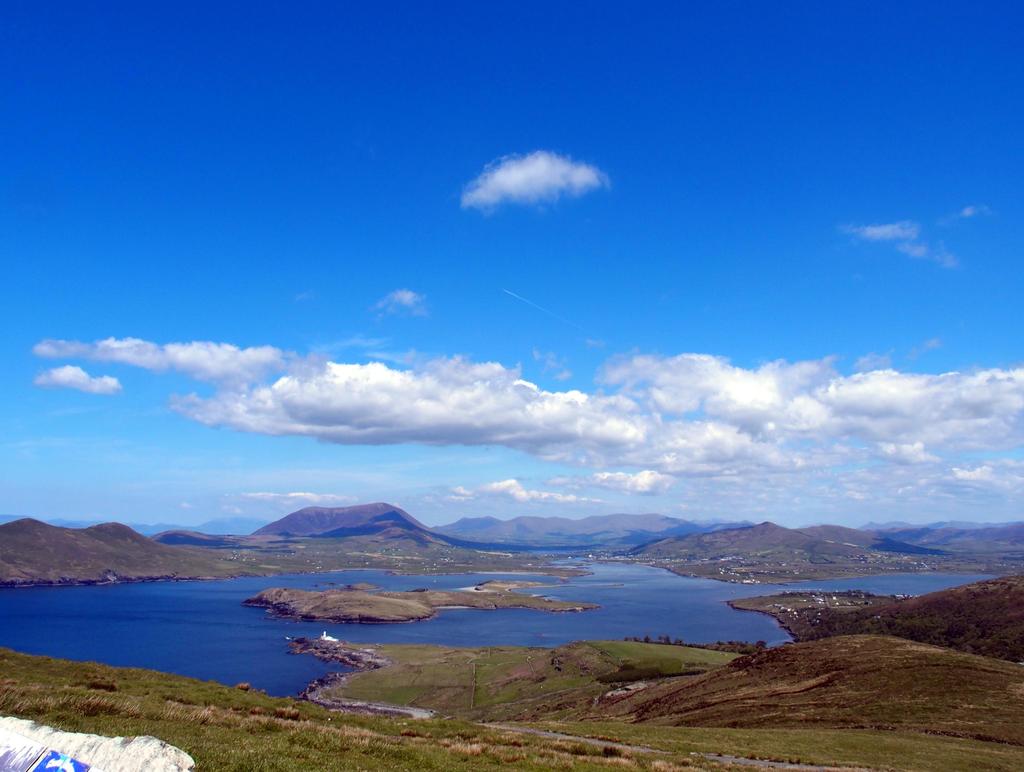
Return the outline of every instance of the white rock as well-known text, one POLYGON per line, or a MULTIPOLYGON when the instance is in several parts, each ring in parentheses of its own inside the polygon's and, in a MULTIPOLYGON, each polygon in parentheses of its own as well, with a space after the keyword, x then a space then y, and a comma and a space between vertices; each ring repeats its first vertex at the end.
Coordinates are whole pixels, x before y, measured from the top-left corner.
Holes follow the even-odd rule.
POLYGON ((16 735, 31 743, 61 752, 90 765, 95 772, 137 772, 142 769, 148 772, 189 772, 195 769, 194 760, 183 751, 156 738, 147 736, 125 738, 59 731, 27 720, 10 717, 0 717, 0 738, 16 735))

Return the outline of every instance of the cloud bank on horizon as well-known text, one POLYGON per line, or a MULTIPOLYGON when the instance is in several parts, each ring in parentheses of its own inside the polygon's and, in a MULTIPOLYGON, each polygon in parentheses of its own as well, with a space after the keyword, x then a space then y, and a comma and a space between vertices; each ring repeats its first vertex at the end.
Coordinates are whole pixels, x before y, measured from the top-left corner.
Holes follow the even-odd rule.
MULTIPOLYGON (((182 416, 207 426, 270 436, 298 436, 347 445, 502 446, 540 459, 581 469, 579 476, 553 476, 547 485, 567 492, 526 488, 516 477, 468 488, 451 479, 450 496, 458 501, 497 496, 520 502, 570 504, 600 501, 579 492, 602 489, 628 494, 657 495, 682 486, 693 492, 716 487, 750 495, 785 489, 792 495, 880 502, 895 498, 1004 495, 1024 492, 1024 463, 1013 452, 1024 444, 1024 368, 992 368, 931 374, 898 371, 890 366, 843 375, 832 358, 791 362, 779 359, 753 368, 738 367, 719 355, 692 353, 673 355, 633 354, 608 358, 596 376, 593 390, 549 390, 523 378, 519 367, 444 356, 402 367, 379 362, 339 362, 265 346, 247 348, 207 341, 160 344, 133 338, 93 341, 41 340, 34 349, 38 356, 130 365, 156 373, 173 370, 215 386, 212 395, 172 395, 171 406, 182 416)), ((77 373, 62 383, 39 383, 82 388, 77 373)), ((84 370, 70 365, 53 372, 84 370)))

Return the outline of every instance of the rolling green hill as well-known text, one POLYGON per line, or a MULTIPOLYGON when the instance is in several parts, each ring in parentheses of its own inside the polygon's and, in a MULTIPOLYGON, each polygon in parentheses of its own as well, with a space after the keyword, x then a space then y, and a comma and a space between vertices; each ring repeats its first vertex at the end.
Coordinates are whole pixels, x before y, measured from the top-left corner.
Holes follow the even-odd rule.
POLYGON ((618 641, 588 641, 569 644, 552 649, 524 647, 457 648, 428 645, 379 645, 371 648, 390 662, 389 666, 348 676, 342 684, 327 690, 326 696, 382 702, 435 710, 448 715, 489 720, 542 718, 576 716, 600 694, 638 680, 701 673, 729 662, 734 654, 689 647, 618 641))

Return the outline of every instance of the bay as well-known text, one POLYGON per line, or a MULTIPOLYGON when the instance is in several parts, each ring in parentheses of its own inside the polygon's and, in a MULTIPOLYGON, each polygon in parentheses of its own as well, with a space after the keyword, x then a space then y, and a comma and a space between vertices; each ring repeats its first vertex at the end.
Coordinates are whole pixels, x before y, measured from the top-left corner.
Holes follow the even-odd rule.
POLYGON ((954 574, 901 574, 796 583, 785 586, 728 584, 712 580, 683 577, 652 567, 622 563, 585 564, 591 573, 562 582, 543 575, 473 574, 414 576, 367 570, 193 582, 166 582, 80 587, 0 589, 0 645, 24 652, 122 666, 143 667, 231 684, 245 681, 274 695, 296 694, 310 681, 338 667, 287 653, 286 636, 316 636, 325 631, 340 639, 361 643, 428 643, 455 646, 519 645, 552 647, 575 640, 667 635, 695 643, 722 640, 761 640, 778 645, 790 637, 767 615, 732 610, 725 600, 805 587, 826 590, 861 589, 879 593, 919 594, 979 580, 982 576, 954 574), (558 599, 597 602, 602 608, 582 613, 555 614, 515 609, 488 611, 452 608, 425 622, 379 625, 309 623, 274 619, 261 609, 242 606, 242 601, 268 586, 327 589, 336 584, 367 582, 392 591, 425 588, 450 589, 467 587, 492 579, 529 579, 551 584, 531 591, 558 599))

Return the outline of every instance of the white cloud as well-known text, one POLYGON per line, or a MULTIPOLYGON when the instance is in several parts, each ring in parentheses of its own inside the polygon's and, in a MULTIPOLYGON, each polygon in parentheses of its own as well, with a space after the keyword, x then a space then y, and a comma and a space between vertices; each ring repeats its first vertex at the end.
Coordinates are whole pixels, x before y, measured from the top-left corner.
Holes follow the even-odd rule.
POLYGON ((629 493, 648 494, 664 493, 675 483, 675 478, 652 470, 643 470, 637 473, 617 472, 597 472, 587 478, 590 483, 597 486, 629 493))
POLYGON ((996 478, 992 466, 984 465, 973 468, 959 468, 955 467, 951 470, 953 478, 961 481, 976 482, 991 482, 996 478))
POLYGON ((535 348, 532 353, 535 361, 542 364, 542 372, 545 374, 552 372, 555 380, 562 381, 567 380, 572 377, 572 372, 567 368, 564 358, 560 357, 552 352, 543 352, 535 348))
POLYGON ((285 366, 286 354, 273 346, 243 348, 230 344, 204 341, 181 343, 159 344, 135 338, 108 338, 93 343, 48 339, 36 344, 32 351, 38 356, 46 358, 78 359, 131 365, 154 371, 179 371, 199 380, 218 382, 231 381, 247 382, 261 378, 270 372, 279 371, 285 366))
POLYGON ((967 219, 982 215, 988 215, 992 213, 992 210, 987 206, 983 204, 966 205, 959 211, 958 215, 960 218, 967 219))
POLYGON ((936 350, 941 348, 943 344, 940 338, 935 337, 924 340, 921 344, 914 347, 909 351, 908 356, 911 359, 916 359, 928 352, 936 350))
POLYGON ((399 288, 389 293, 378 301, 373 308, 383 315, 406 314, 416 316, 427 316, 427 310, 425 296, 409 289, 399 288))
POLYGON ((480 175, 466 186, 461 198, 461 207, 490 210, 504 203, 531 204, 552 202, 564 196, 577 197, 589 192, 609 185, 608 177, 598 168, 552 152, 539 150, 526 155, 514 155, 506 156, 488 165, 480 175))
POLYGON ((573 494, 564 494, 555 492, 526 489, 517 479, 508 479, 482 485, 477 489, 478 493, 491 494, 506 496, 520 503, 541 502, 549 502, 562 504, 585 503, 592 503, 598 500, 578 496, 573 494))
POLYGON ((866 225, 848 225, 843 227, 844 231, 863 240, 872 241, 912 241, 917 239, 920 234, 920 225, 914 221, 905 220, 891 223, 866 225))
POLYGON ((91 376, 80 367, 69 365, 46 370, 35 377, 34 384, 41 387, 60 388, 70 388, 89 393, 105 395, 116 394, 122 392, 122 387, 118 379, 112 376, 91 376))
POLYGON ((875 242, 894 242, 897 250, 915 259, 927 259, 947 268, 955 268, 959 263, 958 259, 941 244, 936 249, 920 239, 921 227, 919 223, 908 220, 896 221, 898 222, 864 225, 846 225, 841 227, 842 231, 862 241, 875 242))
POLYGON ((911 443, 895 443, 887 442, 879 443, 879 453, 887 460, 902 464, 919 464, 939 461, 938 457, 926 451, 923 443, 919 441, 911 443))
POLYGON ((243 391, 222 391, 207 400, 194 396, 177 400, 176 409, 200 422, 268 434, 297 434, 345 444, 387 444, 413 442, 434 445, 504 445, 543 455, 568 457, 588 449, 609 448, 641 440, 644 429, 628 414, 636 407, 627 399, 586 394, 580 391, 548 392, 521 378, 519 371, 496 363, 472 363, 460 358, 431 360, 414 369, 396 369, 378 361, 365 364, 325 363, 286 375, 268 385, 255 386, 243 391))
POLYGON ((266 502, 281 507, 330 506, 338 506, 357 501, 355 496, 325 493, 301 492, 246 492, 238 495, 242 499, 253 501, 266 502))
POLYGON ((892 363, 891 355, 887 353, 885 354, 871 352, 858 358, 854 365, 856 371, 861 372, 874 370, 887 369, 891 367, 892 363))
MULTIPOLYGON (((964 490, 968 479, 949 470, 973 470, 972 453, 986 452, 986 464, 1009 479, 1020 472, 1001 471, 999 454, 1016 453, 1024 444, 1024 367, 926 373, 901 372, 882 362, 868 370, 848 375, 837 371, 832 358, 741 367, 715 355, 690 353, 673 356, 635 355, 608 360, 592 390, 546 390, 524 379, 518 368, 460 358, 418 359, 406 365, 342 363, 288 355, 285 374, 244 384, 236 377, 219 381, 210 396, 189 395, 171 399, 179 413, 206 425, 268 435, 290 435, 349 445, 420 444, 435 446, 501 446, 587 469, 560 492, 527 489, 514 478, 493 483, 487 490, 454 489, 456 501, 484 494, 533 501, 557 501, 588 486, 638 493, 663 493, 674 478, 687 478, 687 500, 715 497, 728 510, 797 506, 798 500, 861 500, 912 502, 912 495, 946 496, 964 490)), ((322 494, 257 494, 290 504, 322 494)), ((141 368, 158 369, 147 357, 131 357, 141 368)), ((172 349, 138 341, 140 352, 172 349)))

